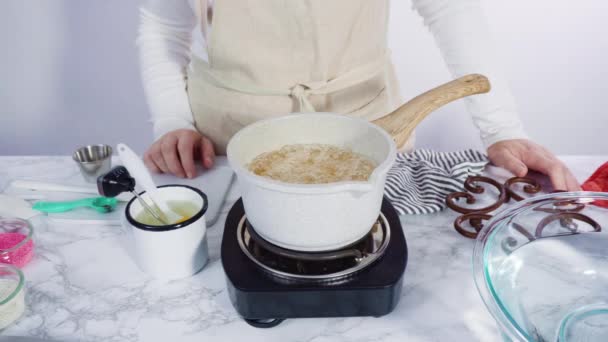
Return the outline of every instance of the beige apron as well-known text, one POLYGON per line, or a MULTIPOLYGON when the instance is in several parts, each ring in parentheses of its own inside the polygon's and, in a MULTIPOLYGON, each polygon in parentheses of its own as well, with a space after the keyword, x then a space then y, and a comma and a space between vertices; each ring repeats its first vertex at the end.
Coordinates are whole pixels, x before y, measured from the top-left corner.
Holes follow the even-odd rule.
MULTIPOLYGON (((212 27, 207 38, 209 63, 194 56, 188 72, 188 95, 197 129, 214 141, 217 154, 224 154, 227 143, 238 130, 260 119, 279 116, 294 112, 334 112, 373 120, 386 114, 401 104, 398 85, 387 47, 388 0, 216 0, 213 8, 212 27)), ((409 150, 414 142, 411 138, 403 149, 409 150)))

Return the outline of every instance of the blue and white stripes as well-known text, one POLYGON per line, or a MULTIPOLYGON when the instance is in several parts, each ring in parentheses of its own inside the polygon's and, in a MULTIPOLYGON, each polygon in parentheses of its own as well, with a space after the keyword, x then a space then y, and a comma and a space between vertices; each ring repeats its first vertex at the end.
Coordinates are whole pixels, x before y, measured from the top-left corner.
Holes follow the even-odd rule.
POLYGON ((410 153, 398 154, 394 165, 388 174, 385 189, 386 196, 400 214, 427 214, 441 211, 446 207, 445 198, 450 192, 462 191, 464 182, 468 176, 481 173, 488 161, 487 157, 483 153, 473 150, 466 150, 454 152, 438 152, 426 150, 416 150, 410 153))

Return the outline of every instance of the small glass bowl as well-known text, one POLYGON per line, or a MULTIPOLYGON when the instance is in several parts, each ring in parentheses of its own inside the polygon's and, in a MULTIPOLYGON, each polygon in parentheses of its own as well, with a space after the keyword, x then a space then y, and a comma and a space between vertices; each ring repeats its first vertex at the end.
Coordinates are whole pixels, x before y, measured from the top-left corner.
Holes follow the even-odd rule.
POLYGON ((0 330, 4 329, 20 318, 25 310, 25 279, 23 273, 17 268, 13 266, 5 264, 0 264, 0 330))
POLYGON ((21 268, 31 261, 34 253, 33 233, 33 229, 29 222, 25 220, 14 218, 0 218, 0 263, 11 264, 21 268))
POLYGON ((477 237, 473 258, 473 271, 478 292, 501 329, 504 339, 508 341, 605 341, 608 334, 608 209, 602 206, 608 204, 608 193, 586 192, 568 192, 538 196, 524 200, 498 213, 486 224, 477 237))

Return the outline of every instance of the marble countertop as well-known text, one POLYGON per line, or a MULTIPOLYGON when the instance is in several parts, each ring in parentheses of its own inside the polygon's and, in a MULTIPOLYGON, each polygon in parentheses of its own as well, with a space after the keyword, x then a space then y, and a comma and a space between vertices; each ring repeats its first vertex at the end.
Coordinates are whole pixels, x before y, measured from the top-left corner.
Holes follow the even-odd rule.
MULTIPOLYGON (((226 291, 224 275, 220 260, 220 245, 225 215, 239 196, 234 186, 228 195, 217 223, 208 229, 210 263, 199 273, 187 280, 163 281, 152 279, 140 271, 125 250, 126 230, 118 226, 63 224, 52 223, 43 218, 36 219, 36 257, 24 270, 27 283, 26 302, 28 306, 23 317, 0 335, 33 336, 64 341, 274 341, 324 342, 329 341, 492 341, 500 339, 496 326, 477 293, 471 273, 471 258, 474 241, 461 236, 451 226, 457 214, 448 210, 432 215, 402 216, 401 220, 409 248, 409 257, 400 302, 392 313, 383 317, 289 319, 273 329, 256 329, 246 324, 232 307, 226 291)), ((68 157, 0 157, 0 190, 12 179, 23 178, 62 181, 75 176, 79 171, 68 157)), ((607 156, 583 157, 563 157, 580 181, 584 181, 599 165, 608 160, 607 156)))

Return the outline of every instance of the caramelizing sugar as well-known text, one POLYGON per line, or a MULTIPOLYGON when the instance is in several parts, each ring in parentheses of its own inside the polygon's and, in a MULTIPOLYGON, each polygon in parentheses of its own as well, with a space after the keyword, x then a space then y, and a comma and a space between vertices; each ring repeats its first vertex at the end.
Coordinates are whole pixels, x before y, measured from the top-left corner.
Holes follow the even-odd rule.
POLYGON ((294 144, 284 146, 278 150, 263 153, 255 157, 251 163, 247 165, 248 169, 257 175, 288 183, 307 184, 313 184, 330 183, 344 181, 363 181, 367 180, 377 165, 368 158, 352 151, 331 145, 319 144, 294 144))

